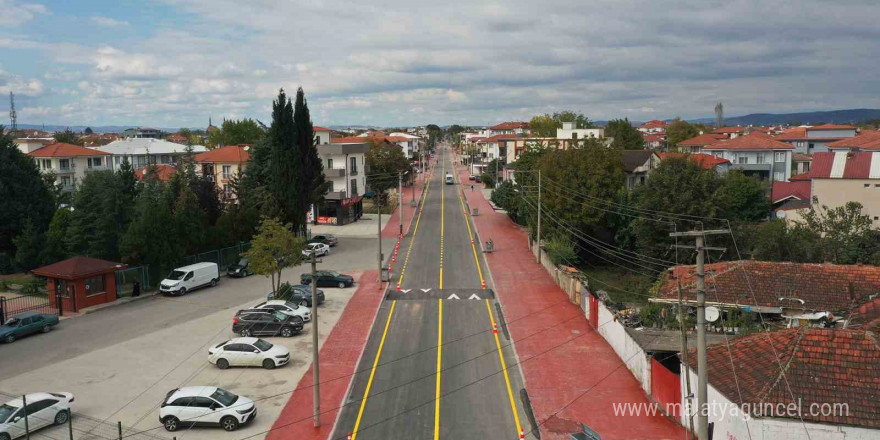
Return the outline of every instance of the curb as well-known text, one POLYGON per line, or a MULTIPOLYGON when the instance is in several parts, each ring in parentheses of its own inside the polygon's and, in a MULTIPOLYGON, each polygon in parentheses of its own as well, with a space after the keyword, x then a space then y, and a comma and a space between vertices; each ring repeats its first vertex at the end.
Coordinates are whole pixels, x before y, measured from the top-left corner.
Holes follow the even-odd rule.
POLYGON ((59 316, 59 320, 66 320, 90 314, 104 309, 139 301, 145 299, 154 297, 160 295, 160 292, 157 290, 153 292, 143 293, 137 297, 126 297, 118 298, 114 301, 89 307, 82 309, 77 312, 69 312, 76 314, 67 316, 59 316))

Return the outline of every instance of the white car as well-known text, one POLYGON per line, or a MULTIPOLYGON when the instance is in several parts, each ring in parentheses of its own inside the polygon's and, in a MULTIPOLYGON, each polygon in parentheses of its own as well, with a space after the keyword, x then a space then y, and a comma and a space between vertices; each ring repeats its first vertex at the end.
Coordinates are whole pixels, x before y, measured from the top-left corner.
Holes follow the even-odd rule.
POLYGON ((22 398, 17 398, 0 406, 0 440, 12 440, 26 435, 24 414, 27 413, 27 426, 32 436, 35 430, 51 425, 60 425, 68 422, 70 415, 70 407, 75 397, 69 393, 52 393, 40 392, 26 395, 27 408, 22 408, 22 398))
POLYGON ((243 396, 238 396, 221 388, 210 386, 192 386, 176 389, 168 392, 159 412, 160 421, 167 431, 175 431, 183 425, 202 425, 219 426, 228 431, 234 431, 241 425, 248 423, 256 417, 256 408, 253 400, 243 396))
POLYGON ((287 315, 294 316, 299 316, 305 322, 309 322, 311 319, 311 312, 309 308, 298 305, 292 302, 281 300, 268 300, 268 301, 260 303, 252 307, 252 309, 270 309, 275 310, 287 315))
POLYGON ((231 366, 261 366, 267 369, 271 369, 282 366, 288 363, 290 359, 290 352, 288 348, 278 345, 274 345, 264 340, 250 337, 252 338, 235 338, 217 345, 209 349, 209 362, 221 369, 225 369, 231 366))
POLYGON ((318 256, 329 255, 330 251, 330 247, 323 243, 311 243, 306 245, 302 253, 304 256, 309 257, 311 256, 313 252, 318 256))
POLYGON ((199 287, 210 285, 212 287, 216 286, 220 278, 218 264, 211 262, 203 262, 181 267, 173 270, 168 277, 160 282, 159 290, 163 293, 182 295, 199 287))

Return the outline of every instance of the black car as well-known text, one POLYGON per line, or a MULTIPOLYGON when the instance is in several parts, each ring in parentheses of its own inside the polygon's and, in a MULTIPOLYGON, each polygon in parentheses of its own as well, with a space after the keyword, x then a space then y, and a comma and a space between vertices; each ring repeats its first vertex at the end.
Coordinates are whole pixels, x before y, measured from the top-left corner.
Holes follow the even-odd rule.
MULTIPOLYGON (((354 281, 353 277, 333 271, 317 271, 317 285, 320 287, 337 287, 341 288, 353 286, 354 281)), ((301 285, 311 285, 311 273, 305 273, 300 276, 301 285)))
POLYGON ((231 277, 244 277, 255 274, 250 270, 247 258, 241 258, 237 264, 232 265, 228 267, 227 271, 227 275, 231 277))
POLYGON ((482 181, 482 179, 480 175, 476 175, 478 176, 475 176, 475 182, 477 183, 481 183, 482 181))
POLYGON ((247 337, 260 335, 267 336, 277 336, 290 337, 301 332, 303 328, 303 321, 300 317, 288 315, 277 311, 255 310, 250 309, 239 311, 234 318, 232 328, 233 332, 238 334, 243 337, 247 337))
POLYGON ((313 236, 307 243, 322 243, 332 247, 336 246, 338 244, 338 240, 336 236, 332 234, 319 234, 313 236))
MULTIPOLYGON (((277 296, 271 291, 267 296, 268 301, 276 299, 288 301, 298 305, 311 308, 312 304, 311 285, 290 285, 286 283, 282 285, 280 290, 281 294, 277 296)), ((325 300, 325 295, 322 289, 317 289, 316 293, 319 307, 325 300)))

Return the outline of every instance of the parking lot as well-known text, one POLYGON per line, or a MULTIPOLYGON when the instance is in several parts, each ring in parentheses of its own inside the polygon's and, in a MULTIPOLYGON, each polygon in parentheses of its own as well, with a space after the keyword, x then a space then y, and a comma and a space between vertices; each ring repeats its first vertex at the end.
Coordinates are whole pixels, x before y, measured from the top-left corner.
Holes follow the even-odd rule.
MULTIPOLYGON (((270 289, 268 280, 260 275, 242 279, 224 278, 217 287, 200 289, 181 297, 156 296, 63 321, 53 332, 21 340, 11 345, 0 345, 0 392, 11 395, 41 391, 66 391, 74 393, 74 438, 100 438, 104 425, 89 434, 90 427, 105 419, 109 425, 121 420, 127 435, 143 431, 152 436, 172 438, 159 424, 158 408, 169 390, 185 385, 207 385, 218 386, 256 400, 258 413, 257 420, 231 435, 215 428, 185 428, 173 434, 178 438, 241 438, 252 435, 261 439, 261 433, 269 429, 311 361, 311 323, 306 324, 302 334, 289 338, 263 338, 291 350, 291 364, 272 370, 257 368, 233 368, 222 370, 207 362, 208 347, 236 336, 231 331, 232 317, 236 311, 253 305, 262 300, 270 289), (84 415, 79 425, 76 414, 84 415)), ((320 265, 319 269, 336 270, 357 276, 358 271, 374 267, 376 240, 366 238, 345 238, 320 265)), ((357 287, 348 288, 323 288, 327 299, 319 309, 319 328, 321 340, 330 332, 357 287)), ((49 428, 33 438, 67 438, 66 428, 49 428)), ((284 279, 295 284, 308 265, 285 270, 284 279)))

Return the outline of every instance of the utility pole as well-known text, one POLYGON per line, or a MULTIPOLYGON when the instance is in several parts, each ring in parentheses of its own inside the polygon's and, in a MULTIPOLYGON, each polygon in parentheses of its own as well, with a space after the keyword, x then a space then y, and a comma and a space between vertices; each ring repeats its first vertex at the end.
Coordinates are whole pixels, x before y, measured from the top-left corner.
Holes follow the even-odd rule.
MULTIPOLYGON (((688 352, 687 335, 686 331, 684 311, 682 303, 682 291, 680 281, 678 284, 678 310, 680 325, 682 345, 682 361, 687 367, 688 363, 688 352)), ((693 414, 690 410, 690 404, 684 408, 688 413, 689 425, 690 429, 688 435, 688 439, 692 439, 694 427, 693 422, 693 414)), ((687 399, 692 399, 691 387, 689 371, 689 368, 685 368, 686 390, 687 399)))
POLYGON ((22 408, 24 420, 25 428, 26 439, 29 440, 30 438, 29 420, 28 419, 27 406, 26 395, 22 395, 22 408))
POLYGON ((316 268, 317 262, 317 255, 314 250, 311 255, 311 296, 312 300, 311 305, 312 322, 313 362, 313 384, 314 392, 313 396, 314 404, 314 427, 320 427, 320 391, 319 368, 319 356, 318 313, 317 282, 316 268))
POLYGON ((539 168, 538 173, 538 197, 537 201, 538 205, 537 226, 537 240, 536 242, 538 250, 537 255, 537 262, 540 263, 541 261, 541 210, 541 171, 539 168))
MULTIPOLYGON (((697 321, 697 357, 698 376, 697 399, 697 434, 699 440, 709 440, 708 431, 708 413, 707 392, 708 378, 706 348, 705 290, 705 272, 704 263, 706 250, 718 250, 724 248, 708 248, 704 245, 706 235, 716 235, 729 234, 730 230, 711 230, 703 231, 692 231, 669 233, 670 237, 695 237, 696 262, 697 270, 696 293, 697 321)), ((692 248, 689 246, 677 246, 681 248, 692 248)))
POLYGON ((398 192, 398 196, 399 224, 400 222, 399 229, 399 236, 402 237, 403 235, 403 213, 402 196, 403 198, 402 189, 402 172, 399 172, 398 177, 399 185, 398 192))
POLYGON ((378 220, 377 222, 378 236, 377 234, 378 247, 378 266, 380 278, 380 287, 382 281, 381 276, 383 264, 382 245, 382 240, 381 233, 382 229, 381 222, 381 195, 377 193, 374 197, 377 209, 378 220))

